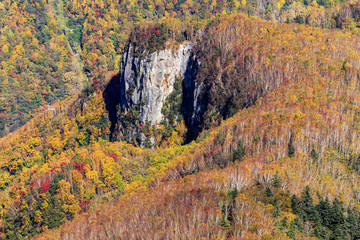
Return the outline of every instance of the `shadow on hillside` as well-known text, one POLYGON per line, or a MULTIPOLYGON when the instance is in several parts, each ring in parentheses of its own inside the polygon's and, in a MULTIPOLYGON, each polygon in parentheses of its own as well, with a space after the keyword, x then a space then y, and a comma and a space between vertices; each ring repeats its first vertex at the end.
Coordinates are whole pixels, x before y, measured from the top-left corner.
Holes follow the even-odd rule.
POLYGON ((184 76, 182 97, 181 113, 185 119, 185 123, 187 130, 184 141, 184 144, 190 143, 192 141, 196 139, 200 132, 201 116, 203 109, 203 101, 200 100, 199 96, 195 96, 195 91, 196 85, 195 83, 198 71, 198 65, 197 60, 191 57, 187 64, 186 69, 184 76))
POLYGON ((121 86, 122 82, 120 80, 120 74, 116 74, 118 75, 113 76, 109 82, 106 86, 103 93, 103 97, 105 102, 106 108, 109 114, 109 119, 111 123, 110 130, 110 141, 116 140, 115 133, 118 120, 117 115, 117 106, 120 104, 121 100, 121 96, 125 94, 124 92, 125 90, 125 86, 121 86))

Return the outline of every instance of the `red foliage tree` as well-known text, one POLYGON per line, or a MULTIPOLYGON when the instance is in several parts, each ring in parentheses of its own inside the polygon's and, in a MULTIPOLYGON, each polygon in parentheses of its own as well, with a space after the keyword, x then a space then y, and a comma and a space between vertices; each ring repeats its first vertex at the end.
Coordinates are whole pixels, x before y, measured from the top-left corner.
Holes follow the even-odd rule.
POLYGON ((46 193, 49 189, 51 184, 51 180, 48 180, 46 181, 41 184, 40 193, 46 193))

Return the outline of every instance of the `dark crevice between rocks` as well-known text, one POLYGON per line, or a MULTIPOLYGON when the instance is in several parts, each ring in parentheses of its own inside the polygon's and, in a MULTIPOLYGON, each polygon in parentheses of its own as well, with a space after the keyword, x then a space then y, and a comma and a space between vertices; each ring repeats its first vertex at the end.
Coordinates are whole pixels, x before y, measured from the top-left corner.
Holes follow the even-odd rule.
POLYGON ((199 127, 201 122, 198 110, 199 105, 195 103, 197 96, 195 96, 196 85, 196 81, 198 70, 198 63, 197 59, 193 56, 191 56, 187 64, 186 70, 184 75, 182 99, 181 112, 184 118, 187 131, 186 136, 185 134, 184 145, 196 139, 199 134, 199 127))
POLYGON ((113 141, 117 138, 114 136, 116 129, 116 127, 118 123, 117 111, 117 107, 121 102, 121 100, 125 98, 125 90, 124 81, 120 81, 120 74, 116 74, 118 75, 113 76, 109 82, 106 86, 103 93, 103 97, 105 102, 106 108, 108 112, 109 119, 111 123, 110 128, 110 141, 113 141))

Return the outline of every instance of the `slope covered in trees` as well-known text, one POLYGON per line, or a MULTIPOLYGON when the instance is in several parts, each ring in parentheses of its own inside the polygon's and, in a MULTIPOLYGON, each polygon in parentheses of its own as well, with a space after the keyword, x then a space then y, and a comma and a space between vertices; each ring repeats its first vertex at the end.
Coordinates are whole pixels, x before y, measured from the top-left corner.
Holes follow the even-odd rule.
POLYGON ((265 19, 283 22, 295 22, 307 24, 314 27, 350 29, 354 34, 359 34, 359 4, 350 2, 326 0, 310 1, 297 1, 237 0, 225 1, 221 0, 201 1, 148 1, 80 0, 72 1, 56 0, 8 0, 0 2, 0 23, 1 29, 0 50, 0 136, 4 136, 21 126, 39 111, 40 107, 68 97, 80 92, 84 86, 89 87, 95 79, 101 85, 112 74, 117 72, 123 49, 131 31, 137 23, 154 22, 167 18, 174 27, 178 27, 180 22, 192 22, 195 26, 204 20, 212 19, 216 15, 240 12, 265 19))
POLYGON ((0 58, 0 136, 3 136, 22 125, 34 115, 33 109, 38 109, 47 103, 51 103, 58 99, 64 99, 68 96, 71 96, 80 91, 84 80, 81 67, 77 61, 69 45, 63 29, 61 27, 56 13, 41 1, 2 1, 0 4, 0 20, 1 32, 0 47, 1 45, 0 58))
POLYGON ((274 23, 235 14, 224 15, 207 25, 199 25, 193 30, 199 38, 198 51, 203 66, 199 75, 209 91, 203 97, 208 99, 209 126, 220 124, 223 102, 236 96, 231 90, 249 87, 249 95, 230 103, 237 108, 249 107, 227 115, 227 119, 218 126, 202 132, 195 142, 182 146, 175 128, 164 148, 144 149, 121 142, 107 142, 109 125, 99 82, 94 80, 76 101, 70 100, 54 104, 54 108, 44 111, 17 131, 0 140, 1 238, 16 239, 44 232, 38 239, 90 238, 113 239, 117 237, 130 238, 156 238, 205 237, 234 238, 239 237, 273 239, 316 237, 322 239, 338 239, 339 235, 356 239, 359 219, 359 131, 358 127, 360 98, 358 73, 359 69, 359 38, 349 32, 307 27, 303 25, 274 23), (202 47, 209 53, 209 60, 201 53, 202 47), (65 225, 55 230, 48 230, 59 226, 68 221, 65 225), (337 222, 329 222, 336 214, 337 222), (266 96, 264 90, 273 91, 266 96), (257 79, 265 80, 254 85, 257 79))

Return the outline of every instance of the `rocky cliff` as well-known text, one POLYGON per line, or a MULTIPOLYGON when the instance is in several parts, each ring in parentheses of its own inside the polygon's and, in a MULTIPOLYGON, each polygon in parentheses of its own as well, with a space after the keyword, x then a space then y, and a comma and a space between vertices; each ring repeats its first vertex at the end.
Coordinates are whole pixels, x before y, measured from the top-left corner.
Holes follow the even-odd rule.
POLYGON ((189 42, 184 44, 180 44, 179 48, 175 50, 171 49, 167 49, 156 52, 153 53, 143 59, 132 56, 132 46, 129 47, 123 58, 120 76, 122 88, 120 104, 125 112, 127 112, 138 104, 140 104, 139 113, 139 121, 143 123, 148 120, 152 126, 161 122, 163 116, 161 112, 165 101, 169 94, 173 92, 176 77, 185 78, 185 74, 192 54, 192 49, 193 45, 189 42))
MULTIPOLYGON (((142 144, 146 139, 148 130, 142 131, 145 125, 153 127, 161 123, 164 119, 164 112, 169 112, 175 119, 180 117, 185 120, 187 126, 197 124, 198 120, 197 113, 201 111, 201 107, 197 100, 202 86, 195 83, 198 63, 193 53, 193 43, 182 43, 175 47, 171 47, 149 54, 136 55, 134 47, 130 44, 128 49, 124 55, 122 60, 120 73, 110 81, 105 92, 105 100, 107 104, 112 124, 113 140, 119 139, 121 134, 128 140, 135 138, 142 144), (178 111, 168 110, 164 111, 164 107, 168 109, 170 104, 174 105, 175 98, 177 99, 178 111), (177 85, 181 90, 177 89, 177 93, 173 93, 177 85)), ((150 136, 149 139, 154 145, 154 138, 150 136)))

